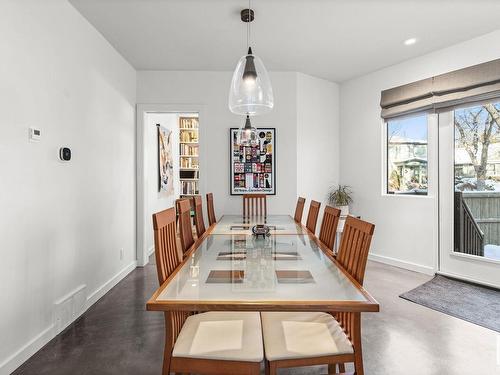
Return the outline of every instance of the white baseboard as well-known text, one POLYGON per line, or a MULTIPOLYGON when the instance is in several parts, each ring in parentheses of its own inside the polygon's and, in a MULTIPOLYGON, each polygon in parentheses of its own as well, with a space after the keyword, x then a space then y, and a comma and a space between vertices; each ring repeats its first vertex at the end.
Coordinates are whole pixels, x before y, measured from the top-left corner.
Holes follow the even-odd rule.
POLYGON ((145 259, 143 260, 143 264, 138 264, 138 266, 142 267, 146 266, 149 262, 149 261, 150 256, 154 253, 155 249, 154 246, 151 246, 147 251, 145 259))
MULTIPOLYGON (((54 324, 52 324, 30 340, 19 349, 0 363, 0 375, 8 375, 24 363, 28 359, 56 336, 56 330, 54 324)), ((106 282, 95 291, 87 297, 86 304, 82 314, 110 290, 120 281, 137 267, 137 262, 133 261, 106 282)), ((73 320, 74 321, 79 318, 81 314, 73 320)))
POLYGON ((421 273, 429 275, 434 275, 436 271, 433 267, 426 266, 411 262, 405 261, 400 260, 395 258, 384 256, 372 253, 368 255, 370 260, 382 263, 401 268, 421 273))
POLYGON ((132 271, 136 268, 137 264, 135 260, 132 262, 116 274, 96 290, 87 297, 87 302, 86 306, 85 311, 96 302, 103 296, 119 282, 132 271))
POLYGON ((9 375, 23 363, 39 350, 54 337, 54 333, 55 331, 53 323, 25 344, 14 353, 10 356, 5 359, 0 365, 0 375, 9 375))

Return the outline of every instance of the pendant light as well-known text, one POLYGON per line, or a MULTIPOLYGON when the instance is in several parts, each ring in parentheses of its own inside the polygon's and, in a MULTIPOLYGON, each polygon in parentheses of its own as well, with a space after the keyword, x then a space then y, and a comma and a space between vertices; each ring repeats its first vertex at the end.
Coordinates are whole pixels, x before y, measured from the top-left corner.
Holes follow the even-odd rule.
POLYGON ((250 147, 258 145, 258 136, 256 128, 251 126, 250 118, 248 114, 246 117, 245 125, 238 130, 236 140, 236 144, 240 146, 250 147))
POLYGON ((254 55, 250 43, 250 24, 254 19, 254 12, 250 7, 250 0, 248 8, 241 11, 241 20, 247 24, 247 54, 241 57, 238 62, 232 78, 229 95, 229 107, 231 111, 236 114, 253 116, 263 114, 271 111, 274 105, 273 92, 270 80, 262 61, 258 56, 254 55))

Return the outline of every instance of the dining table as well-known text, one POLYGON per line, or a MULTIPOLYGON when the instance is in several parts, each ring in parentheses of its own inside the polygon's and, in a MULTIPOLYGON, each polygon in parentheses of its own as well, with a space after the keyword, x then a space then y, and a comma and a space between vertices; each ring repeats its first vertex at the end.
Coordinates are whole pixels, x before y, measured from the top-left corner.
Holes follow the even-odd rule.
POLYGON ((178 267, 154 293, 147 303, 147 311, 190 311, 194 312, 227 310, 234 311, 310 311, 339 312, 379 312, 379 304, 337 261, 333 252, 320 242, 318 238, 303 225, 294 221, 290 215, 270 215, 250 219, 237 215, 224 215, 218 222, 209 227, 205 233, 197 239, 178 267), (268 236, 253 236, 252 227, 258 224, 265 224, 271 228, 268 236))

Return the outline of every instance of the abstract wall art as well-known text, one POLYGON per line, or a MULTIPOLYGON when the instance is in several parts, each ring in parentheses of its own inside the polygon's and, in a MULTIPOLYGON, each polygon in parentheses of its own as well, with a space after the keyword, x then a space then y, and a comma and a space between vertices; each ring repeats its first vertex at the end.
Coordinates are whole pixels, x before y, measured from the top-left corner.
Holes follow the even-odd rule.
POLYGON ((256 146, 246 147, 237 144, 237 136, 238 128, 230 128, 230 191, 231 195, 240 195, 248 193, 262 193, 272 195, 276 195, 276 133, 275 128, 257 128, 258 138, 258 142, 256 146))
POLYGON ((168 197, 174 194, 174 180, 172 144, 173 142, 173 134, 172 130, 166 128, 158 124, 157 123, 158 135, 158 156, 159 178, 159 192, 163 195, 168 197))

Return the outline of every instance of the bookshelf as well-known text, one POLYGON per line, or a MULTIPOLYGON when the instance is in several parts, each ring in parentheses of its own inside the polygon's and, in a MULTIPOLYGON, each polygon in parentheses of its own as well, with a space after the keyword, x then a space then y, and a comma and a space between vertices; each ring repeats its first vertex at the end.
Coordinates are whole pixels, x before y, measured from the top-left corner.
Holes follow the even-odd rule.
POLYGON ((199 194, 199 122, 197 116, 181 116, 179 119, 179 156, 180 190, 180 197, 189 197, 199 194))

